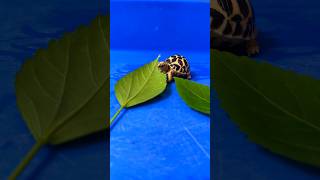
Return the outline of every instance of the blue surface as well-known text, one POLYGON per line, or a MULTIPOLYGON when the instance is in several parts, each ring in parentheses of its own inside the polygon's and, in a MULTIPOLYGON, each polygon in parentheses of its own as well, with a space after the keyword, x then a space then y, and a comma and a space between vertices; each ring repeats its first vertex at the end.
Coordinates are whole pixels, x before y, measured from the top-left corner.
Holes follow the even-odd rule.
MULTIPOLYGON (((15 75, 26 58, 31 56, 38 48, 47 46, 47 42, 51 39, 60 37, 64 32, 68 32, 73 30, 81 24, 88 24, 100 12, 106 12, 106 1, 76 0, 34 0, 24 1, 12 0, 8 1, 2 0, 0 8, 0 19, 1 23, 0 30, 0 179, 5 179, 24 156, 34 143, 34 139, 28 130, 17 108, 15 97, 14 86, 15 75)), ((107 158, 106 138, 104 134, 97 134, 72 143, 57 147, 47 147, 40 151, 22 175, 20 179, 44 179, 48 180, 77 179, 107 179, 107 174, 106 170, 108 161, 107 158)))
MULTIPOLYGON (((192 110, 182 101, 178 94, 174 83, 171 83, 163 94, 148 103, 127 109, 121 113, 116 124, 111 128, 110 149, 111 180, 134 179, 152 180, 163 179, 173 180, 186 179, 210 179, 210 117, 192 110)), ((209 0, 205 3, 183 2, 125 2, 111 1, 111 68, 110 93, 111 115, 113 115, 120 106, 115 97, 114 88, 116 81, 131 71, 155 59, 159 53, 162 60, 175 53, 180 53, 188 58, 191 69, 193 80, 206 85, 210 85, 209 50, 209 0)))
MULTIPOLYGON (((253 5, 255 10, 257 25, 260 31, 259 38, 261 46, 261 54, 255 58, 265 60, 277 66, 288 69, 320 79, 320 36, 318 33, 320 30, 320 21, 316 18, 320 16, 320 2, 316 0, 310 0, 307 2, 303 0, 290 0, 282 1, 267 0, 263 1, 253 1, 253 5)), ((301 180, 316 180, 320 179, 319 169, 312 168, 275 155, 249 141, 245 135, 235 125, 224 111, 220 109, 219 102, 215 100, 213 104, 214 116, 214 126, 213 130, 214 140, 214 180, 276 180, 280 179, 301 180)))

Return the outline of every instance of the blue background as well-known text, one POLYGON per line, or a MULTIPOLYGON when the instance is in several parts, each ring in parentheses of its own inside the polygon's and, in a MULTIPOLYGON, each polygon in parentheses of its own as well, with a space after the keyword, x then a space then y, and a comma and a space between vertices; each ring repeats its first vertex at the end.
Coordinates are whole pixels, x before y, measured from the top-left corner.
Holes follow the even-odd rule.
MULTIPOLYGON (((63 33, 72 31, 81 24, 87 24, 98 15, 99 12, 106 14, 106 1, 78 0, 31 0, 27 1, 13 0, 2 0, 0 4, 0 20, 1 24, 0 29, 0 179, 5 179, 24 156, 34 143, 34 139, 28 130, 17 108, 14 87, 15 74, 19 69, 24 60, 32 55, 38 48, 47 46, 47 42, 51 39, 61 37, 63 33)), ((24 172, 20 179, 44 179, 48 180, 65 179, 107 179, 107 150, 105 133, 101 133, 61 146, 44 148, 34 159, 24 172)))
MULTIPOLYGON (((149 180, 166 179, 170 180, 189 179, 210 179, 210 118, 189 108, 178 95, 175 84, 171 83, 163 94, 150 102, 123 111, 117 119, 117 123, 111 128, 110 149, 110 157, 111 179, 138 179, 149 180)), ((111 68, 110 93, 111 115, 113 115, 120 106, 115 97, 114 88, 116 81, 131 71, 155 59, 159 53, 162 60, 178 52, 187 58, 191 67, 192 80, 208 85, 210 84, 209 45, 209 1, 141 1, 137 2, 127 1, 111 1, 111 68)))
MULTIPOLYGON (((209 179, 209 161, 206 155, 209 151, 209 119, 205 116, 188 109, 177 94, 173 83, 162 96, 144 106, 138 106, 123 112, 111 132, 111 178, 141 179, 142 174, 147 179, 153 177, 170 179, 209 179)), ((33 139, 17 110, 14 92, 14 84, 15 74, 25 59, 31 56, 39 47, 45 47, 50 39, 59 37, 65 32, 72 31, 80 24, 86 24, 98 14, 98 1, 84 0, 76 0, 25 1, 11 0, 1 1, 0 12, 0 148, 0 179, 4 179, 17 164, 34 143, 33 139)), ((208 49, 209 45, 209 13, 207 1, 180 1, 172 2, 168 1, 164 2, 153 1, 148 3, 142 1, 134 4, 129 1, 127 6, 122 7, 121 2, 112 3, 111 30, 111 85, 128 72, 153 59, 160 53, 163 59, 175 52, 185 55, 191 63, 195 81, 209 85, 208 49)), ((320 29, 319 13, 320 3, 316 0, 308 1, 300 0, 282 1, 267 0, 253 2, 258 27, 260 31, 259 39, 261 46, 261 53, 256 59, 264 59, 278 66, 315 77, 320 78, 320 37, 317 33, 320 29)), ((220 180, 265 180, 274 179, 311 180, 320 178, 318 170, 291 161, 270 153, 248 141, 246 137, 232 122, 224 111, 219 108, 219 101, 214 101, 214 142, 214 178, 220 180)), ((70 179, 75 176, 79 179, 106 179, 106 153, 105 139, 100 133, 83 140, 59 147, 49 147, 41 151, 22 175, 22 179, 70 179)), ((111 90, 111 114, 119 107, 111 90)))
MULTIPOLYGON (((320 2, 317 0, 311 0, 307 1, 301 0, 282 0, 278 1, 272 0, 266 0, 262 1, 252 1, 256 16, 256 20, 259 31, 259 39, 261 47, 261 52, 257 59, 261 59, 280 67, 318 78, 320 78, 320 22, 317 17, 320 17, 320 2)), ((216 99, 213 103, 214 118, 213 129, 214 143, 213 147, 214 155, 214 179, 219 180, 316 180, 320 179, 320 173, 319 169, 312 168, 275 155, 249 141, 245 135, 239 129, 228 117, 228 115, 219 107, 219 103, 216 99)))

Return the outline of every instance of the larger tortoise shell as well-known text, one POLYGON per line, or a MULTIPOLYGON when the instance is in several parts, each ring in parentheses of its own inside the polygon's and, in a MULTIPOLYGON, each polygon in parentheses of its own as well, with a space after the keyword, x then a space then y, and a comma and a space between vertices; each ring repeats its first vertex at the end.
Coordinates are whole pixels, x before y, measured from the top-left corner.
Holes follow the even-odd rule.
POLYGON ((256 38, 256 32, 254 16, 253 10, 249 0, 211 0, 210 17, 211 15, 211 36, 220 36, 224 38, 244 40, 250 40, 256 38))

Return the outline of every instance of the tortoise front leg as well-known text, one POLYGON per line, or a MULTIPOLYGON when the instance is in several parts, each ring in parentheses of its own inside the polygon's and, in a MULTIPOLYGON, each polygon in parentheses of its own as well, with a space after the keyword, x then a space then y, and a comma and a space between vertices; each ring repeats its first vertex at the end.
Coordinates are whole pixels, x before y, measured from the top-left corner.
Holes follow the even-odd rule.
POLYGON ((249 56, 253 55, 258 54, 260 50, 259 48, 258 41, 257 43, 256 39, 252 39, 252 40, 247 41, 246 46, 246 51, 249 56))
POLYGON ((173 74, 174 76, 173 71, 169 71, 167 74, 167 82, 171 82, 173 79, 173 74))

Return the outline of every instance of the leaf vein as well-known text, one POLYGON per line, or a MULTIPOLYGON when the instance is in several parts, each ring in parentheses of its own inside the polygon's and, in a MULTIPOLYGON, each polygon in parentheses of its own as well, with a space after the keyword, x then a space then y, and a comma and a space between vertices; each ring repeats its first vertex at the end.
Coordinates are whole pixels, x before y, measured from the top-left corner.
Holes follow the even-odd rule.
POLYGON ((277 108, 281 111, 288 115, 288 116, 292 117, 300 122, 304 123, 313 128, 317 130, 318 131, 320 131, 320 128, 317 126, 313 124, 308 122, 301 118, 290 112, 289 112, 281 106, 275 102, 265 95, 259 90, 255 88, 255 87, 245 80, 236 72, 226 64, 226 63, 221 60, 220 60, 225 67, 232 73, 241 81, 249 87, 255 92, 261 96, 269 103, 277 108))

